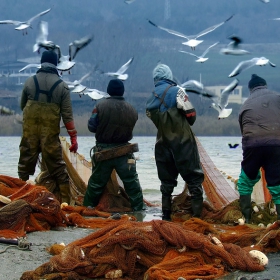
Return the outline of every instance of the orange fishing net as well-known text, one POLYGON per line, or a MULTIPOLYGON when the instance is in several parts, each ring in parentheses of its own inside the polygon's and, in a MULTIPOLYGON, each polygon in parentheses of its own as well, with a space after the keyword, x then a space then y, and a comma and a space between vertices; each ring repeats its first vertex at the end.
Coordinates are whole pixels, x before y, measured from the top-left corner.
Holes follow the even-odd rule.
POLYGON ((47 230, 57 227, 75 226, 96 229, 96 231, 81 239, 75 241, 65 246, 56 244, 47 250, 54 255, 50 260, 33 271, 24 272, 21 280, 48 279, 84 279, 88 278, 145 279, 177 279, 181 277, 188 279, 214 279, 235 270, 250 271, 261 271, 265 269, 258 260, 250 256, 249 251, 255 249, 265 253, 279 251, 280 247, 280 231, 278 222, 267 228, 261 228, 254 225, 236 225, 235 221, 240 215, 240 210, 236 201, 218 211, 205 202, 203 212, 203 220, 190 217, 188 212, 189 206, 189 199, 187 195, 177 203, 176 210, 172 216, 173 222, 155 220, 148 222, 137 222, 135 217, 124 214, 117 217, 108 212, 101 211, 102 207, 93 209, 86 208, 82 206, 65 206, 61 208, 59 202, 54 195, 44 187, 32 185, 16 178, 0 175, 0 195, 10 196, 11 204, 0 204, 0 237, 13 238, 24 236, 29 232, 47 230))

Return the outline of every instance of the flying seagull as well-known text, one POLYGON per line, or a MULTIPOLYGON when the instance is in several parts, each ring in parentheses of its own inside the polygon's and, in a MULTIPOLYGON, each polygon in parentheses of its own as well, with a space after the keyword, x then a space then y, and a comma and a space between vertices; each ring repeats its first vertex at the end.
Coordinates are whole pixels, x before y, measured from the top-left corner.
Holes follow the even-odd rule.
MULTIPOLYGON (((14 29, 17 30, 23 30, 23 31, 29 27, 32 28, 31 24, 33 20, 34 20, 39 17, 49 12, 52 9, 48 9, 36 15, 28 20, 23 22, 19 21, 11 20, 6 20, 0 21, 0 24, 12 24, 18 26, 14 29)), ((27 30, 26 33, 27 35, 27 30)), ((24 35, 24 32, 23 33, 24 35)))
POLYGON ((162 27, 156 24, 149 20, 148 21, 150 24, 169 33, 180 37, 185 38, 189 41, 186 42, 183 42, 182 44, 190 46, 192 50, 194 50, 196 46, 203 42, 203 40, 197 40, 197 38, 198 38, 213 31, 228 21, 233 17, 233 15, 224 21, 220 23, 210 27, 206 29, 195 35, 185 35, 176 31, 162 27))
POLYGON ((44 21, 41 21, 39 24, 39 31, 36 40, 36 42, 33 47, 33 52, 36 52, 40 53, 40 49, 43 48, 47 49, 48 50, 53 50, 57 47, 56 46, 54 43, 54 42, 47 40, 48 34, 48 22, 44 21))
POLYGON ((60 71, 70 71, 70 69, 74 67, 75 63, 74 59, 79 51, 86 46, 92 41, 93 37, 94 36, 87 36, 77 40, 75 40, 69 44, 69 48, 68 55, 62 55, 62 53, 60 48, 57 44, 56 47, 55 47, 58 53, 59 62, 57 66, 57 69, 60 71))
POLYGON ((240 38, 234 35, 233 35, 228 38, 229 39, 233 41, 229 43, 226 48, 222 48, 220 51, 221 54, 230 55, 240 55, 249 54, 250 52, 239 48, 239 44, 243 41, 240 38))
POLYGON ((260 58, 255 57, 250 60, 246 60, 239 63, 229 75, 228 77, 232 77, 236 76, 242 72, 243 71, 256 65, 260 66, 264 66, 267 64, 268 64, 273 67, 276 67, 276 65, 269 61, 270 60, 264 57, 260 57, 260 58))
POLYGON ((71 90, 72 88, 71 92, 73 93, 77 93, 81 94, 82 92, 86 90, 87 87, 81 84, 81 83, 91 75, 93 71, 91 71, 86 74, 80 79, 78 80, 73 81, 75 82, 65 81, 68 85, 71 90))
POLYGON ((88 95, 91 99, 96 100, 98 100, 102 98, 106 98, 110 96, 108 93, 95 89, 87 88, 85 89, 87 90, 83 91, 83 95, 88 95))
POLYGON ((219 112, 218 119, 227 118, 232 112, 232 108, 227 108, 229 96, 232 92, 238 85, 239 84, 239 80, 238 79, 234 79, 222 92, 220 97, 217 98, 217 97, 212 98, 213 103, 212 103, 210 107, 215 109, 219 112))
POLYGON ((121 67, 117 72, 111 72, 103 73, 103 74, 113 77, 117 78, 115 79, 126 80, 128 78, 128 74, 125 74, 126 70, 128 69, 132 62, 134 58, 133 56, 132 58, 131 58, 123 65, 121 67))
POLYGON ((211 48, 217 45, 220 42, 217 42, 207 48, 203 53, 201 56, 198 56, 192 53, 184 51, 180 51, 180 52, 189 54, 190 55, 195 56, 197 58, 196 62, 198 62, 202 63, 206 61, 207 60, 209 59, 204 56, 209 52, 210 48, 211 48))

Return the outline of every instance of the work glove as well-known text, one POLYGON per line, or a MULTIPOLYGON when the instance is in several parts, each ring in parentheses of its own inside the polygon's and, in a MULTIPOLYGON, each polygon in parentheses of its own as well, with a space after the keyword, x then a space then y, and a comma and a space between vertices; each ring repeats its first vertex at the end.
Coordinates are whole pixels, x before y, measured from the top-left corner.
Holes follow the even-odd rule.
POLYGON ((77 132, 75 128, 74 121, 73 121, 66 123, 65 126, 70 137, 71 145, 69 148, 70 152, 72 152, 76 153, 78 149, 77 134, 77 132))

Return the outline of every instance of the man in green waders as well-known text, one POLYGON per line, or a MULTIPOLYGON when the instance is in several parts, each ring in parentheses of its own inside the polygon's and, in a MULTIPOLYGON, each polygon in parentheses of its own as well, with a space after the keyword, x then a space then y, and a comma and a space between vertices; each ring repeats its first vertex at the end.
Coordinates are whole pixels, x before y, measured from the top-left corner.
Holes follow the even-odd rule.
POLYGON ((144 206, 143 199, 142 189, 139 182, 138 175, 136 171, 136 163, 134 158, 133 151, 129 151, 130 146, 128 142, 133 138, 132 132, 138 118, 138 112, 123 98, 124 90, 124 86, 122 80, 114 79, 109 82, 107 89, 107 93, 111 96, 97 103, 88 122, 88 129, 95 134, 96 141, 95 152, 105 152, 114 149, 115 153, 112 152, 109 158, 101 161, 96 158, 96 154, 92 157, 93 163, 92 174, 89 180, 83 204, 86 206, 94 207, 98 205, 100 199, 103 191, 112 173, 113 169, 115 169, 123 183, 125 191, 129 197, 131 208, 135 211, 142 211, 144 206))
POLYGON ((164 64, 158 64, 153 71, 153 77, 155 86, 154 90, 146 104, 146 114, 153 122, 158 129, 155 147, 155 158, 158 172, 158 176, 161 182, 160 190, 162 194, 162 204, 163 220, 171 220, 172 202, 171 197, 174 189, 177 185, 177 180, 179 173, 187 185, 191 198, 192 213, 194 217, 201 217, 203 205, 203 190, 202 185, 204 178, 204 174, 200 164, 200 159, 195 138, 191 128, 196 119, 196 111, 190 102, 187 93, 173 81, 173 75, 169 67, 164 64))
POLYGON ((74 125, 71 100, 68 85, 60 78, 56 68, 58 60, 57 54, 52 51, 46 51, 42 53, 41 62, 41 67, 34 76, 28 78, 24 85, 21 98, 21 108, 23 111, 23 133, 19 148, 20 148, 20 155, 18 165, 18 174, 20 179, 27 181, 30 175, 34 175, 39 154, 42 153, 42 160, 46 166, 49 173, 56 182, 56 184, 59 188, 61 198, 61 202, 65 202, 70 203, 70 193, 69 176, 66 169, 66 165, 62 156, 62 149, 59 137, 60 131, 60 119, 62 119, 70 137, 71 141, 70 151, 75 153, 78 149, 77 136, 77 132, 74 125))

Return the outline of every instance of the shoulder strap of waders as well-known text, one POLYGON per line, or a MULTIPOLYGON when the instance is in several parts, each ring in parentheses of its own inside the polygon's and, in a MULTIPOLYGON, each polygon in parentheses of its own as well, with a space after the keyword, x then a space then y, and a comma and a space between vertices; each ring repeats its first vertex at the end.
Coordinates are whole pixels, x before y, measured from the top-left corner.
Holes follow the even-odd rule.
POLYGON ((51 101, 52 94, 54 90, 62 81, 61 79, 57 80, 53 85, 49 91, 41 90, 40 91, 38 80, 35 74, 33 77, 33 79, 35 84, 36 90, 35 96, 34 99, 36 101, 38 101, 39 97, 39 95, 40 93, 48 95, 47 96, 47 102, 50 103, 51 101))
MULTIPOLYGON (((167 109, 168 107, 165 102, 164 99, 168 90, 170 89, 168 88, 170 88, 174 85, 169 85, 165 90, 161 98, 160 97, 160 102, 159 107, 163 104, 167 109)), ((154 90, 153 93, 158 99, 159 97, 154 90)))

